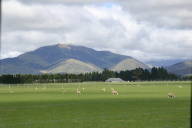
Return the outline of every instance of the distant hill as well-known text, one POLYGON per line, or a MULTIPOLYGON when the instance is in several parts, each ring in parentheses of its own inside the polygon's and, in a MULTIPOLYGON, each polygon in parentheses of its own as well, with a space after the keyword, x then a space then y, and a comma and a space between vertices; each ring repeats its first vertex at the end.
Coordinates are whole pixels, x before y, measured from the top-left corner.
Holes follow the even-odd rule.
POLYGON ((168 71, 169 72, 179 75, 183 76, 187 75, 192 74, 192 60, 188 60, 186 61, 185 61, 178 63, 175 64, 167 67, 166 68, 168 71))
POLYGON ((119 71, 130 70, 137 68, 149 69, 151 68, 147 65, 135 59, 131 58, 126 58, 128 59, 125 59, 121 61, 117 64, 112 67, 111 70, 115 71, 119 71))
POLYGON ((46 70, 40 72, 45 73, 66 73, 77 74, 91 72, 101 72, 102 70, 102 69, 92 64, 86 63, 83 62, 75 59, 67 59, 69 60, 61 61, 61 62, 46 70))
POLYGON ((167 67, 180 62, 185 60, 179 59, 161 59, 159 60, 151 60, 146 62, 147 64, 157 67, 167 67))
POLYGON ((60 44, 56 44, 58 45, 53 45, 42 47, 39 48, 33 51, 28 52, 14 58, 9 58, 0 60, 0 65, 1 63, 0 70, 0 74, 19 74, 17 73, 24 74, 32 74, 43 73, 40 71, 44 70, 42 71, 49 69, 55 65, 56 65, 69 59, 75 59, 83 62, 86 63, 92 64, 100 68, 109 68, 115 65, 121 61, 128 58, 132 58, 133 57, 113 53, 108 51, 97 51, 93 49, 82 46, 70 45, 60 44))

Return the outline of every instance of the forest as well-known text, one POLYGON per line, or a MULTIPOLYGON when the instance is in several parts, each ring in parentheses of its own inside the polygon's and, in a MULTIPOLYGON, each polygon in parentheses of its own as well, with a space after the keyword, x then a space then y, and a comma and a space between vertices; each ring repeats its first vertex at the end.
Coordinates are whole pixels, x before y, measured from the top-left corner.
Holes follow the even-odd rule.
POLYGON ((95 81, 104 81, 109 78, 120 78, 124 80, 125 81, 156 81, 175 80, 187 80, 191 78, 183 77, 185 78, 167 72, 167 70, 162 67, 154 67, 150 70, 139 68, 137 68, 133 70, 128 70, 124 71, 116 72, 106 69, 105 69, 101 72, 96 72, 77 74, 12 74, 0 75, 0 83, 11 84, 38 83, 63 83, 76 82, 95 81))

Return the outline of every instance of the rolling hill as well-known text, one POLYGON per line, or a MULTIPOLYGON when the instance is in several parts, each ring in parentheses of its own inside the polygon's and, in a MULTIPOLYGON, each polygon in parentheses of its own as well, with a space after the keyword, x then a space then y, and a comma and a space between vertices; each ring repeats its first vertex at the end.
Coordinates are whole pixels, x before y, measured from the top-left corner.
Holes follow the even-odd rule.
POLYGON ((63 61, 46 70, 40 72, 45 73, 66 73, 77 74, 91 72, 101 72, 102 70, 102 69, 92 64, 86 63, 83 62, 75 59, 70 59, 63 61))
POLYGON ((185 61, 182 59, 161 59, 159 60, 151 60, 146 62, 147 64, 152 65, 156 67, 167 67, 173 65, 182 61, 185 61))
POLYGON ((150 67, 143 63, 133 58, 129 58, 125 59, 121 61, 117 64, 112 67, 111 66, 111 70, 115 71, 119 71, 117 72, 127 70, 132 70, 137 68, 150 69, 150 67))
POLYGON ((183 76, 188 75, 192 75, 192 60, 188 60, 186 61, 185 61, 178 63, 175 64, 167 67, 166 68, 168 71, 169 72, 179 75, 183 76))

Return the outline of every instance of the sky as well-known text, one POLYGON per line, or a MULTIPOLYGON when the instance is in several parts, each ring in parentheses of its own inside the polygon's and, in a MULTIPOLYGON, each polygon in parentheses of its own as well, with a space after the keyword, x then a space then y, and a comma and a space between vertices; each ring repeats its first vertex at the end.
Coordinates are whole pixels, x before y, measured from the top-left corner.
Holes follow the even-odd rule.
POLYGON ((187 59, 192 59, 192 0, 122 0, 2 0, 1 31, 1 59, 17 56, 26 52, 39 48, 39 47, 61 43, 86 46, 98 50, 109 50, 109 51, 125 55, 131 56, 144 62, 155 60, 187 59))

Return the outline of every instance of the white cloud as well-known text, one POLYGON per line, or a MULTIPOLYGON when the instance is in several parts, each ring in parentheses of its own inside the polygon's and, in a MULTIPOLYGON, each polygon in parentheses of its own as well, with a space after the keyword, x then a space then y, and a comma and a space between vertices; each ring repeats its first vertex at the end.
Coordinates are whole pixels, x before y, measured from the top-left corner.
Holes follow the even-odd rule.
POLYGON ((1 54, 1 58, 10 58, 20 55, 21 53, 17 51, 13 51, 12 53, 11 51, 5 54, 1 54))
MULTIPOLYGON (((48 4, 42 5, 41 3, 35 4, 26 4, 13 0, 3 1, 2 12, 2 42, 1 57, 3 58, 16 56, 19 54, 35 49, 39 47, 58 43, 62 42, 88 46, 100 50, 104 50, 109 49, 114 52, 131 56, 144 61, 155 59, 160 59, 165 58, 169 59, 174 58, 178 58, 187 59, 192 57, 190 53, 192 50, 192 29, 180 29, 176 27, 167 27, 153 22, 156 18, 152 18, 150 19, 145 17, 140 19, 144 14, 135 16, 135 12, 129 11, 127 5, 123 6, 121 2, 112 3, 108 5, 104 4, 48 4)), ((165 17, 159 14, 160 20, 164 19, 163 23, 172 23, 176 26, 179 26, 184 23, 179 23, 178 17, 175 19, 166 15, 165 17)), ((188 10, 181 13, 176 14, 179 16, 190 17, 188 10)), ((163 5, 172 5, 172 3, 159 3, 163 5)), ((153 16, 156 14, 147 13, 147 16, 153 16)), ((179 0, 178 0, 177 5, 181 4, 179 0)), ((136 8, 139 4, 134 4, 136 8)), ((151 3, 153 5, 157 4, 151 3)))

